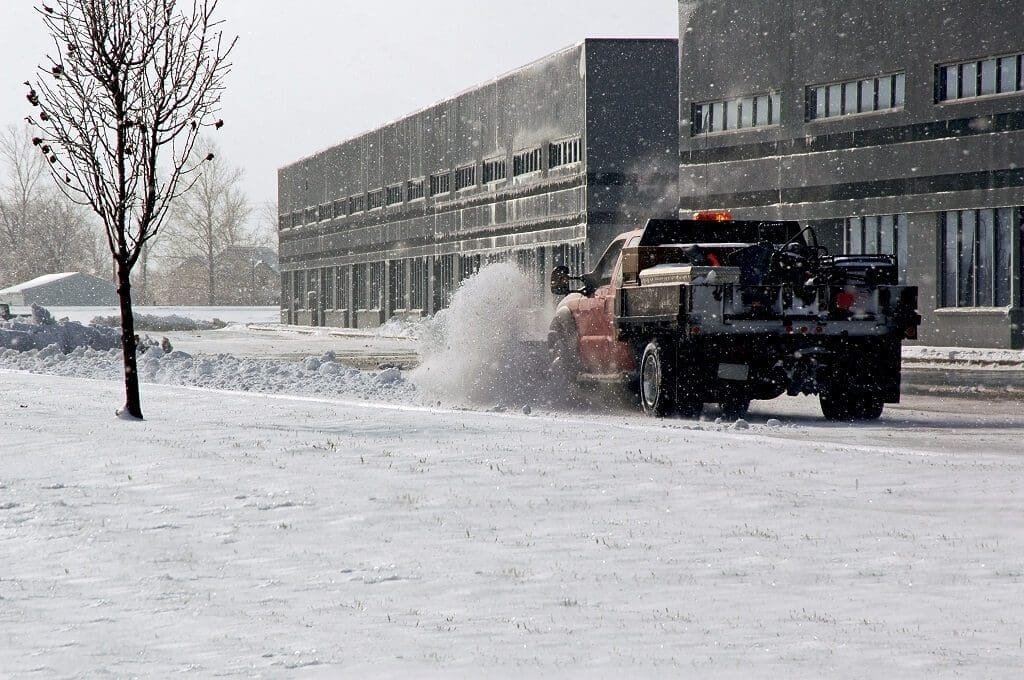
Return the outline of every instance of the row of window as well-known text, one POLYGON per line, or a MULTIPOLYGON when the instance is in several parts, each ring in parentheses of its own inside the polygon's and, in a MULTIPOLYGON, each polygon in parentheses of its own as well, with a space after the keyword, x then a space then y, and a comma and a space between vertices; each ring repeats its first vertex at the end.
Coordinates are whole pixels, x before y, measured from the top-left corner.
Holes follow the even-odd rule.
POLYGON ((1024 53, 980 60, 967 61, 938 67, 937 87, 937 101, 947 101, 998 94, 1024 91, 1024 63, 1024 53))
MULTIPOLYGON (((451 172, 441 172, 430 175, 428 179, 420 178, 408 180, 404 186, 399 183, 350 197, 319 205, 279 216, 279 227, 283 229, 346 216, 387 206, 423 199, 428 188, 430 197, 448 195, 452 189, 451 172)), ((548 169, 578 163, 581 159, 581 137, 573 138, 548 144, 548 169)), ((516 153, 513 157, 513 178, 542 171, 543 156, 541 146, 516 153)), ((505 158, 487 159, 480 165, 483 185, 508 179, 507 167, 505 158)), ((457 167, 454 172, 456 191, 477 187, 477 164, 457 167)))
POLYGON ((513 262, 535 284, 538 295, 546 286, 549 266, 563 264, 569 267, 571 275, 581 275, 584 270, 585 248, 582 242, 501 252, 444 255, 427 258, 417 257, 330 267, 284 273, 282 277, 283 300, 294 309, 309 309, 311 302, 328 310, 365 310, 384 309, 389 313, 401 310, 437 310, 447 307, 459 283, 479 271, 482 266, 498 262, 513 262))
MULTIPOLYGON (((880 76, 813 85, 805 88, 806 120, 826 119, 855 114, 903 109, 907 87, 905 71, 880 76)), ((985 96, 1020 92, 1024 91, 1024 53, 940 65, 936 67, 936 102, 954 101, 985 96)), ((780 125, 779 94, 771 91, 756 94, 693 104, 691 130, 694 135, 780 125)))
POLYGON ((780 101, 777 93, 768 93, 701 103, 693 105, 693 126, 694 134, 708 133, 769 126, 779 124, 780 110, 780 101))
POLYGON ((835 117, 860 113, 902 108, 905 100, 905 73, 899 73, 871 78, 835 83, 808 88, 807 105, 807 115, 809 120, 835 117))

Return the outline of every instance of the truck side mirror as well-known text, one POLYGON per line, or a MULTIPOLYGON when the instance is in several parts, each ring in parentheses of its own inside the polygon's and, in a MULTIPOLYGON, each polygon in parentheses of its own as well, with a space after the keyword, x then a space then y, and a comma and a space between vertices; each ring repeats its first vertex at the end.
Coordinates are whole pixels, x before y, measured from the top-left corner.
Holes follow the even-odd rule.
POLYGON ((570 276, 568 267, 561 265, 556 267, 551 271, 550 280, 550 289, 552 294, 558 296, 566 296, 570 291, 570 276))

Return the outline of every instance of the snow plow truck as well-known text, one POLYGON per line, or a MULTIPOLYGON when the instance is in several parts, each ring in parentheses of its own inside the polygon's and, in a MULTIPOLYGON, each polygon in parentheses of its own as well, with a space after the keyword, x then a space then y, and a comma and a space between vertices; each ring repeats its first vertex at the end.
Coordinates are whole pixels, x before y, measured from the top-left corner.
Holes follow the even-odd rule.
POLYGON ((752 400, 803 394, 819 396, 822 413, 829 420, 872 420, 880 417, 885 404, 900 401, 901 341, 918 337, 917 287, 898 284, 898 267, 894 255, 832 255, 819 244, 813 229, 792 221, 733 220, 727 212, 708 212, 689 220, 650 219, 644 228, 616 236, 592 271, 574 278, 564 265, 551 271, 551 292, 564 297, 557 307, 547 338, 552 377, 570 395, 584 382, 624 382, 632 386, 644 411, 652 416, 698 416, 707 402, 717 403, 726 418, 744 417, 752 400))

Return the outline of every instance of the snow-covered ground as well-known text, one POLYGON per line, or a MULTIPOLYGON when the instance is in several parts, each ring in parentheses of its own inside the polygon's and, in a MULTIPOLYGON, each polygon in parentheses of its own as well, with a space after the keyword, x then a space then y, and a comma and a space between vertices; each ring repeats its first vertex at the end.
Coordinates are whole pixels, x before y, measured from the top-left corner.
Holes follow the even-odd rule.
MULTIPOLYGON (((568 413, 522 382, 525 357, 492 360, 513 329, 499 325, 466 334, 467 324, 486 322, 489 304, 521 308, 508 273, 493 269, 447 316, 415 329, 399 326, 369 333, 279 327, 275 318, 225 319, 226 313, 165 312, 235 322, 220 330, 168 333, 173 352, 151 344, 139 360, 145 422, 114 419, 123 398, 118 350, 0 349, 0 556, 0 677, 115 677, 492 677, 1014 677, 1024 665, 1024 527, 1023 419, 1017 403, 907 397, 871 425, 826 424, 812 398, 757 403, 748 422, 716 423, 713 409, 702 421, 644 419, 628 405, 608 403, 568 413), (424 352, 418 370, 352 368, 353 359, 412 356, 424 352)), ((89 334, 67 324, 43 330, 75 346, 89 334)), ((924 361, 941 360, 942 349, 915 348, 924 361)))
MULTIPOLYGON (((0 579, 0 665, 6 677, 165 677, 182 672, 198 677, 472 676, 681 677, 1013 677, 1024 664, 1022 594, 1024 575, 1024 459, 1016 452, 987 453, 969 426, 951 429, 944 438, 916 438, 894 426, 898 444, 873 446, 831 442, 799 419, 736 429, 684 421, 651 422, 632 416, 499 413, 145 385, 146 422, 132 423, 111 418, 122 392, 117 382, 4 372, 0 529, 5 564, 0 579)), ((1019 421, 985 434, 1017 440, 1024 434, 1019 421)))

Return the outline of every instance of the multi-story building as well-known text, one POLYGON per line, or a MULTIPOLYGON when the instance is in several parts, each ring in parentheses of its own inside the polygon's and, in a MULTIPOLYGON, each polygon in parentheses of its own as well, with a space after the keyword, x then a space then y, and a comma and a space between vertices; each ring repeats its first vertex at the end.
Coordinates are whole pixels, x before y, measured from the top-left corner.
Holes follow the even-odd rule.
POLYGON ((599 255, 613 235, 651 216, 674 214, 678 201, 678 45, 675 39, 590 39, 471 90, 301 160, 279 170, 279 231, 282 278, 282 320, 291 323, 371 327, 392 316, 429 314, 445 306, 458 283, 488 261, 514 261, 534 278, 539 292, 550 267, 565 263, 578 273, 599 255))
POLYGON ((830 245, 852 252, 896 252, 904 278, 920 287, 921 343, 940 345, 1024 348, 1022 301, 1022 208, 1024 200, 1024 37, 1021 0, 854 0, 838 3, 809 0, 680 0, 680 209, 729 207, 737 217, 796 219, 812 224, 830 245))

